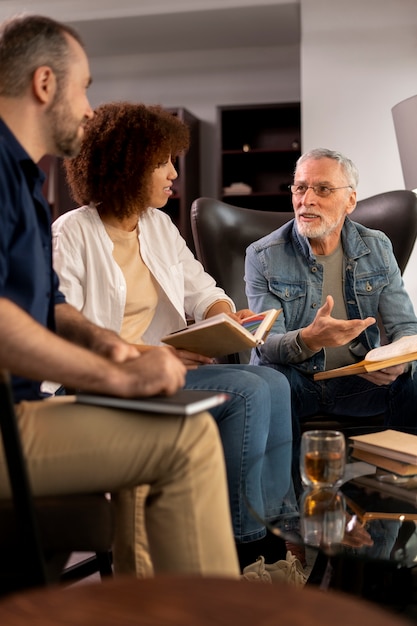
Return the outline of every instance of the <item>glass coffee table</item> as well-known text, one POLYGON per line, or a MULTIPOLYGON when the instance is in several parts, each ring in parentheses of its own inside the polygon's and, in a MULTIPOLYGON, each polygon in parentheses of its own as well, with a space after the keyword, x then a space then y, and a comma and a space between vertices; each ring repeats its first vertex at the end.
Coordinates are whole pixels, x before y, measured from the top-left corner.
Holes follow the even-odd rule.
MULTIPOLYGON (((375 467, 363 462, 347 463, 343 484, 338 487, 346 504, 346 523, 343 543, 312 545, 303 541, 300 533, 303 523, 299 508, 291 503, 286 503, 280 516, 273 520, 261 520, 271 532, 292 543, 303 543, 313 565, 306 585, 315 585, 324 590, 334 589, 355 595, 417 620, 417 489, 390 489, 390 485, 375 476, 375 467), (360 541, 361 545, 354 545, 357 538, 364 532, 373 539, 373 546, 360 541)), ((252 507, 251 512, 259 519, 263 519, 252 507)))
POLYGON ((417 491, 413 494, 407 489, 394 493, 388 488, 392 486, 379 480, 375 474, 358 477, 345 483, 341 489, 346 501, 347 511, 361 523, 373 540, 373 546, 352 547, 342 545, 338 553, 328 558, 328 588, 339 589, 406 613, 417 620, 417 537, 416 533, 417 515, 417 491), (411 496, 416 499, 411 502, 411 496))

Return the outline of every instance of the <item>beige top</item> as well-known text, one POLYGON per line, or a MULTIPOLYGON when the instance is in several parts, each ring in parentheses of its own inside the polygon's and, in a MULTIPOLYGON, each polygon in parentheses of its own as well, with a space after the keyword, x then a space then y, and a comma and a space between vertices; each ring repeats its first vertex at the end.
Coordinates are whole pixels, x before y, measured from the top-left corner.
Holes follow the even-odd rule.
POLYGON ((137 229, 130 232, 116 228, 105 223, 105 228, 114 245, 113 256, 123 273, 126 283, 126 301, 122 326, 120 333, 121 337, 131 343, 143 343, 142 336, 152 321, 158 301, 158 284, 145 264, 141 255, 137 229))

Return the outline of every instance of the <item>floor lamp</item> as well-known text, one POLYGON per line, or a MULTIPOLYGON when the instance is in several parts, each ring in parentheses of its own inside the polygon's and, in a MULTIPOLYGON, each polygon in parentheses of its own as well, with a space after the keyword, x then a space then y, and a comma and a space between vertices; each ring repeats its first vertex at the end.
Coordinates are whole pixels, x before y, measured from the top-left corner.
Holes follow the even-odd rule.
POLYGON ((397 141, 402 169, 406 189, 412 190, 417 193, 417 94, 404 100, 399 103, 392 108, 392 112, 397 141))

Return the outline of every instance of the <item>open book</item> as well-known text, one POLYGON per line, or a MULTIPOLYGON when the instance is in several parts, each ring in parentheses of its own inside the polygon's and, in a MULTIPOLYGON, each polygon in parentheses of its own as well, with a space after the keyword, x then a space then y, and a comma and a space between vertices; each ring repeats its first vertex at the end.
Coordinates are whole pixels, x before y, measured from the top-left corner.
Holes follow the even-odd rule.
POLYGON ((353 364, 314 374, 314 380, 320 380, 343 376, 362 374, 380 370, 384 368, 417 360, 417 335, 403 337, 393 343, 376 348, 368 352, 365 359, 353 364))
POLYGON ((273 309, 243 319, 240 323, 224 313, 213 316, 163 337, 161 341, 178 349, 183 349, 210 357, 216 357, 239 352, 254 347, 263 343, 281 310, 273 309))

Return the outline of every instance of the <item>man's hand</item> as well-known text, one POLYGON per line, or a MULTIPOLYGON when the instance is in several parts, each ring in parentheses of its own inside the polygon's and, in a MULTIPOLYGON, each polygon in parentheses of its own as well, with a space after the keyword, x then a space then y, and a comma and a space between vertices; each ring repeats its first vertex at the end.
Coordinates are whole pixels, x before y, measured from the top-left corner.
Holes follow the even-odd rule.
POLYGON ((139 354, 139 358, 125 361, 117 366, 121 374, 120 378, 115 380, 113 389, 111 382, 107 387, 107 392, 125 397, 140 396, 148 396, 157 394, 170 395, 174 393, 185 384, 186 368, 169 347, 159 347, 154 350, 150 350, 139 354))
POLYGON ((138 358, 139 353, 135 346, 126 342, 118 335, 112 331, 99 328, 96 333, 94 340, 90 347, 92 351, 111 360, 116 363, 122 363, 127 360, 138 358))
POLYGON ((303 341, 310 350, 318 351, 326 347, 338 347, 346 344, 358 336, 368 327, 376 322, 375 318, 369 317, 363 320, 359 319, 349 320, 339 320, 330 316, 334 306, 334 301, 332 296, 327 296, 326 301, 323 306, 318 309, 316 316, 312 323, 301 331, 301 336, 303 341))
POLYGON ((407 368, 407 364, 401 364, 393 366, 384 368, 378 371, 372 372, 366 374, 362 374, 361 376, 371 382, 379 386, 392 384, 397 378, 405 372, 407 368))

